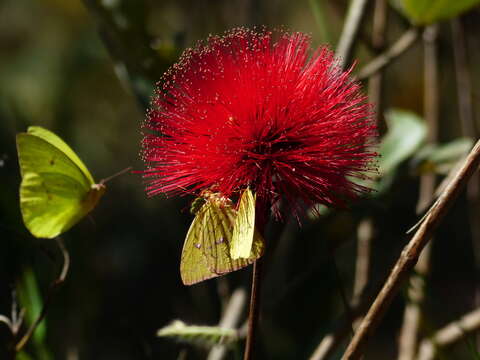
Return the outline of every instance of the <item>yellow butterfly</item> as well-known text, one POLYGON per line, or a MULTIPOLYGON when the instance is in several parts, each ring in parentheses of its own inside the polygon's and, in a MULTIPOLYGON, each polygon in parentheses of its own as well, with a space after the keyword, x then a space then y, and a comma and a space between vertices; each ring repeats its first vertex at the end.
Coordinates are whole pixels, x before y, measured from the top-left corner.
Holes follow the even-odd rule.
POLYGON ((240 200, 238 211, 233 208, 231 201, 217 193, 207 192, 203 193, 203 205, 198 206, 198 201, 194 202, 192 209, 196 215, 188 231, 182 252, 180 269, 182 280, 185 285, 190 285, 234 271, 250 265, 263 255, 264 249, 264 240, 254 226, 255 212, 255 198, 250 189, 247 188, 243 193, 240 200))
POLYGON ((16 136, 19 161, 22 178, 20 189, 20 205, 24 223, 33 236, 40 238, 53 238, 65 232, 78 222, 94 208, 105 191, 105 187, 102 183, 96 184, 88 169, 71 148, 61 139, 49 130, 36 126, 30 126, 27 133, 21 133, 16 136))

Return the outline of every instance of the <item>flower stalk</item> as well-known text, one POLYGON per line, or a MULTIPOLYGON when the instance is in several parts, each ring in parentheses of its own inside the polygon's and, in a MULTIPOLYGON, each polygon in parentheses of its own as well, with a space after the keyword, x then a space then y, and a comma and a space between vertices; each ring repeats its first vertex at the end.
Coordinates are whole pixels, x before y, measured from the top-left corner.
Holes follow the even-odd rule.
POLYGON ((248 331, 246 340, 244 356, 244 360, 249 360, 253 359, 257 337, 259 317, 260 308, 261 290, 261 281, 263 273, 263 259, 260 259, 255 262, 253 266, 252 281, 250 302, 249 309, 248 331))

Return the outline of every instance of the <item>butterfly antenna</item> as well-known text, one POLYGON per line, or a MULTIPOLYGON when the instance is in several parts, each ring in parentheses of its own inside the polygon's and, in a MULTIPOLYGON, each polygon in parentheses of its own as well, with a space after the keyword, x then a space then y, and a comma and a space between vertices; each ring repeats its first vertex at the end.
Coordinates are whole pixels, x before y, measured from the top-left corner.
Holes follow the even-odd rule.
POLYGON ((127 172, 133 168, 134 167, 130 166, 126 168, 106 178, 101 180, 100 183, 102 185, 115 178, 127 172))

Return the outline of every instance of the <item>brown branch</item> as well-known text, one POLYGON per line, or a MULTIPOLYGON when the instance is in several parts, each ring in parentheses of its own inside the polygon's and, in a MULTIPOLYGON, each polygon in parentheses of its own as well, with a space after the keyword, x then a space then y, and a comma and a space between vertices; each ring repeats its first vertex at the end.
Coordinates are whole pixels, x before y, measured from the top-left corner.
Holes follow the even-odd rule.
POLYGON ((425 339, 421 343, 417 360, 433 360, 436 354, 436 349, 439 347, 445 347, 454 343, 465 337, 468 333, 480 329, 480 309, 477 309, 463 316, 459 319, 445 326, 439 330, 429 339, 425 339))
POLYGON ((352 359, 359 359, 367 342, 374 332, 384 313, 399 290, 401 285, 415 264, 421 251, 428 242, 434 231, 438 226, 446 213, 477 168, 480 162, 480 141, 478 141, 466 159, 462 167, 453 180, 447 187, 429 211, 424 221, 420 226, 413 237, 402 252, 383 287, 359 327, 342 358, 343 360, 352 359))
POLYGON ((362 80, 366 79, 375 74, 395 60, 406 51, 414 44, 418 37, 419 33, 419 28, 413 27, 408 30, 390 47, 381 54, 372 60, 366 65, 360 69, 357 75, 357 79, 362 80))
MULTIPOLYGON (((382 284, 379 280, 373 281, 375 282, 370 281, 367 286, 363 289, 361 293, 354 297, 350 304, 351 314, 344 314, 338 321, 331 333, 325 335, 309 359, 310 360, 324 360, 332 356, 337 347, 342 344, 345 338, 350 334, 351 324, 351 317, 355 320, 360 319, 366 312, 369 306, 374 299, 374 296, 382 284)), ((386 275, 382 275, 382 281, 386 275)))
MULTIPOLYGON (((373 236, 373 225, 372 218, 363 219, 358 226, 357 233, 357 250, 355 274, 353 293, 354 298, 358 298, 362 293, 369 280, 370 268, 371 243, 373 236)), ((355 324, 353 328, 357 328, 355 324)))
POLYGON ((6 316, 4 315, 0 315, 0 323, 3 323, 9 328, 11 333, 14 334, 12 321, 6 316))
MULTIPOLYGON (((384 110, 383 93, 383 83, 384 77, 382 71, 378 71, 369 78, 368 85, 368 92, 369 102, 374 105, 376 115, 377 125, 381 134, 383 134, 386 130, 386 126, 383 114, 384 110)), ((375 0, 375 5, 373 17, 372 34, 372 43, 377 55, 384 49, 385 44, 387 17, 388 11, 387 0, 375 0)))
POLYGON ((252 360, 254 355, 255 346, 256 340, 256 336, 258 325, 261 291, 260 292, 261 283, 263 259, 259 258, 253 265, 252 283, 249 312, 248 330, 245 347, 244 360, 252 360))
POLYGON ((356 39, 358 37, 360 26, 363 20, 368 0, 352 0, 350 4, 348 12, 337 47, 336 54, 339 62, 339 66, 344 70, 350 62, 352 49, 356 39))
MULTIPOLYGON (((324 360, 332 356, 334 352, 337 348, 351 332, 351 319, 349 315, 345 314, 338 322, 335 328, 332 332, 325 335, 320 342, 308 360, 324 360)), ((354 320, 355 319, 363 315, 365 310, 366 306, 361 306, 355 307, 352 303, 351 306, 354 320)))
POLYGON ((62 254, 63 258, 63 265, 59 275, 50 285, 49 289, 42 308, 40 313, 27 331, 23 336, 18 342, 15 347, 15 351, 18 352, 22 350, 29 340, 38 326, 45 317, 52 299, 54 293, 57 288, 63 284, 68 273, 69 268, 70 264, 70 257, 68 252, 63 243, 62 239, 60 237, 54 238, 62 254))

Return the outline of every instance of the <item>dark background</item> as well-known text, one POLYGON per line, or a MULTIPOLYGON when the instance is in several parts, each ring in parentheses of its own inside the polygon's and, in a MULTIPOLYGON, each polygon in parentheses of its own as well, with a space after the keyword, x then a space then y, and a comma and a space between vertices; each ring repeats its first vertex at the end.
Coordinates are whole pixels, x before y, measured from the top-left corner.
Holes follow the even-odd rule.
MULTIPOLYGON (((29 125, 43 126, 59 134, 82 158, 97 181, 129 166, 138 172, 144 168, 139 158, 140 128, 153 84, 185 48, 212 33, 219 33, 236 26, 266 25, 311 33, 313 46, 329 42, 334 46, 339 36, 347 5, 346 1, 323 1, 324 22, 316 22, 311 1, 272 0, 194 1, 180 0, 104 1, 103 11, 92 1, 86 1, 94 11, 88 12, 82 2, 74 0, 2 0, 0 4, 0 314, 10 315, 13 292, 26 269, 33 269, 43 296, 62 262, 53 242, 34 239, 23 226, 19 209, 18 192, 20 178, 15 147, 15 134, 26 130, 29 125)), ((178 318, 188 323, 215 325, 221 316, 221 289, 230 292, 238 286, 248 287, 251 268, 191 287, 182 286, 179 274, 179 261, 182 244, 192 217, 187 211, 191 198, 168 199, 161 195, 147 200, 140 174, 129 173, 109 182, 107 192, 91 215, 63 235, 73 261, 67 281, 55 295, 47 316, 46 359, 177 359, 182 350, 187 359, 204 359, 204 351, 155 336, 157 329, 178 318)), ((351 296, 354 272, 356 228, 361 219, 371 216, 375 230, 373 246, 371 283, 374 288, 384 279, 408 238, 405 232, 418 218, 415 211, 418 194, 418 178, 405 161, 390 190, 383 196, 360 200, 348 210, 333 211, 319 219, 303 218, 301 226, 288 221, 282 236, 271 238, 281 225, 272 225, 267 235, 268 241, 278 243, 264 281, 261 334, 262 359, 306 359, 344 311, 331 255, 333 250, 347 297, 351 296)), ((434 242, 431 273, 428 279, 424 331, 425 335, 474 308, 473 296, 477 277, 472 249, 471 227, 463 194, 443 223, 434 242)), ((386 108, 399 107, 422 114, 422 48, 418 44, 387 69, 385 92, 386 108)), ((439 42, 441 108, 440 139, 445 142, 460 136, 450 24, 441 23, 439 42)), ((394 359, 404 303, 403 294, 396 299, 371 342, 367 359, 394 359)), ((466 30, 474 91, 473 98, 475 110, 479 111, 478 83, 480 79, 479 10, 474 10, 462 18, 466 30)), ((390 44, 408 27, 408 21, 390 8, 387 39, 390 44)), ((467 343, 462 342, 444 352, 444 359, 469 359, 467 343)), ((375 56, 360 38, 355 54, 359 67, 375 56)), ((373 11, 369 8, 361 38, 369 38, 373 11)), ((0 326, 0 333, 5 344, 10 340, 7 329, 0 326)), ((29 350, 34 358, 40 358, 31 344, 29 350)))

